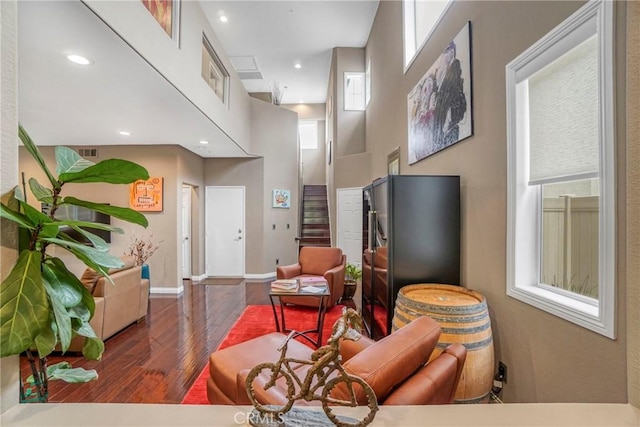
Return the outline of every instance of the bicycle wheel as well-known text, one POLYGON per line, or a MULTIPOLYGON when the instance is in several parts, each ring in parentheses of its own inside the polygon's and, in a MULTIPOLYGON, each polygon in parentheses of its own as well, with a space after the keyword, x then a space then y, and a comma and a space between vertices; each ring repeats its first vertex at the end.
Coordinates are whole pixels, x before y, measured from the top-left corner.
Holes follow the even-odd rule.
POLYGON ((325 386, 322 393, 322 402, 323 410, 331 421, 338 426, 360 426, 368 425, 373 419, 378 410, 377 399, 374 392, 366 382, 357 376, 347 375, 343 375, 330 380, 325 386), (360 421, 351 417, 351 416, 343 418, 334 412, 334 408, 343 407, 347 406, 352 407, 358 406, 357 397, 363 393, 366 397, 369 411, 364 418, 360 421), (341 383, 348 393, 348 400, 331 397, 331 393, 341 383))
POLYGON ((275 385, 275 380, 279 378, 275 375, 277 367, 274 363, 264 363, 254 367, 249 373, 246 382, 247 393, 250 400, 254 407, 260 412, 264 414, 266 413, 276 415, 288 412, 291 408, 294 402, 292 398, 295 392, 294 384, 293 380, 289 374, 280 368, 279 375, 284 378, 287 385, 287 395, 289 399, 286 404, 282 405, 272 404, 262 404, 256 399, 255 394, 254 387, 259 387, 266 391, 275 385))

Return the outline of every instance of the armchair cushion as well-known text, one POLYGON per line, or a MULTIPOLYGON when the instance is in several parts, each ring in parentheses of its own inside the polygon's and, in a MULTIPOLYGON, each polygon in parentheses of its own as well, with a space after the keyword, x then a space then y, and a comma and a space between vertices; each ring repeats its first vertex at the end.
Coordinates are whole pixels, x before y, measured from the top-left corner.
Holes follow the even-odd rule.
POLYGON ((340 266, 342 259, 342 250, 338 248, 320 247, 302 247, 300 253, 298 263, 301 267, 301 272, 302 274, 323 276, 326 272, 336 266, 340 266))

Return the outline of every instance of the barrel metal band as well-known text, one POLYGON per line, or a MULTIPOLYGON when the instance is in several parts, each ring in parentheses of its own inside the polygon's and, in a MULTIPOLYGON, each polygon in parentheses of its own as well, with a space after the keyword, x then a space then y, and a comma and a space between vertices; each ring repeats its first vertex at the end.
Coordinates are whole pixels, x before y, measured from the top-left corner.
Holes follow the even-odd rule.
POLYGON ((468 399, 463 399, 459 400, 455 398, 454 403, 459 404, 472 404, 481 403, 487 399, 490 393, 491 392, 488 392, 482 396, 468 399))
MULTIPOLYGON (((470 351, 479 349, 487 346, 492 343, 492 335, 483 340, 475 342, 467 343, 461 343, 466 349, 470 351)), ((444 349, 454 343, 450 342, 438 342, 436 347, 440 349, 444 349)))
POLYGON ((400 294, 399 293, 397 304, 405 305, 415 310, 424 312, 426 306, 429 310, 429 312, 440 314, 475 314, 487 310, 487 306, 486 301, 482 301, 477 304, 469 306, 441 306, 422 303, 408 299, 400 294))

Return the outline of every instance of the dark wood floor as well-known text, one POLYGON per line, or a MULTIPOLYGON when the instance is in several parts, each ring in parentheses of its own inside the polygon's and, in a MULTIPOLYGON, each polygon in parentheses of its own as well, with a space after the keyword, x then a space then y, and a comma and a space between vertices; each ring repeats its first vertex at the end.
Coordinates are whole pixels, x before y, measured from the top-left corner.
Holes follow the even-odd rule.
MULTIPOLYGON (((216 348, 247 305, 269 304, 268 294, 269 282, 242 282, 237 285, 202 285, 184 281, 185 293, 181 296, 151 297, 148 315, 144 322, 132 325, 106 341, 102 361, 88 361, 79 356, 68 355, 48 357, 49 364, 67 360, 72 366, 98 370, 99 379, 85 384, 69 384, 59 381, 49 382, 50 402, 173 403, 180 403, 188 390, 207 363, 209 354, 216 348)), ((21 358, 21 375, 25 378, 30 374, 26 358, 21 358)))

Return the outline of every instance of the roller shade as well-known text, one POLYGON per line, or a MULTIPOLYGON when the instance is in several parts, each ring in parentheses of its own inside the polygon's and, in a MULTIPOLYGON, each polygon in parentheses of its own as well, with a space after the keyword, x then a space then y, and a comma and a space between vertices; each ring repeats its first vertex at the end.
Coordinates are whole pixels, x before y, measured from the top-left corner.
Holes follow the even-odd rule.
POLYGON ((570 50, 531 76, 528 81, 529 119, 529 149, 530 167, 529 184, 533 185, 563 181, 598 177, 599 165, 599 116, 597 36, 594 36, 570 50))

